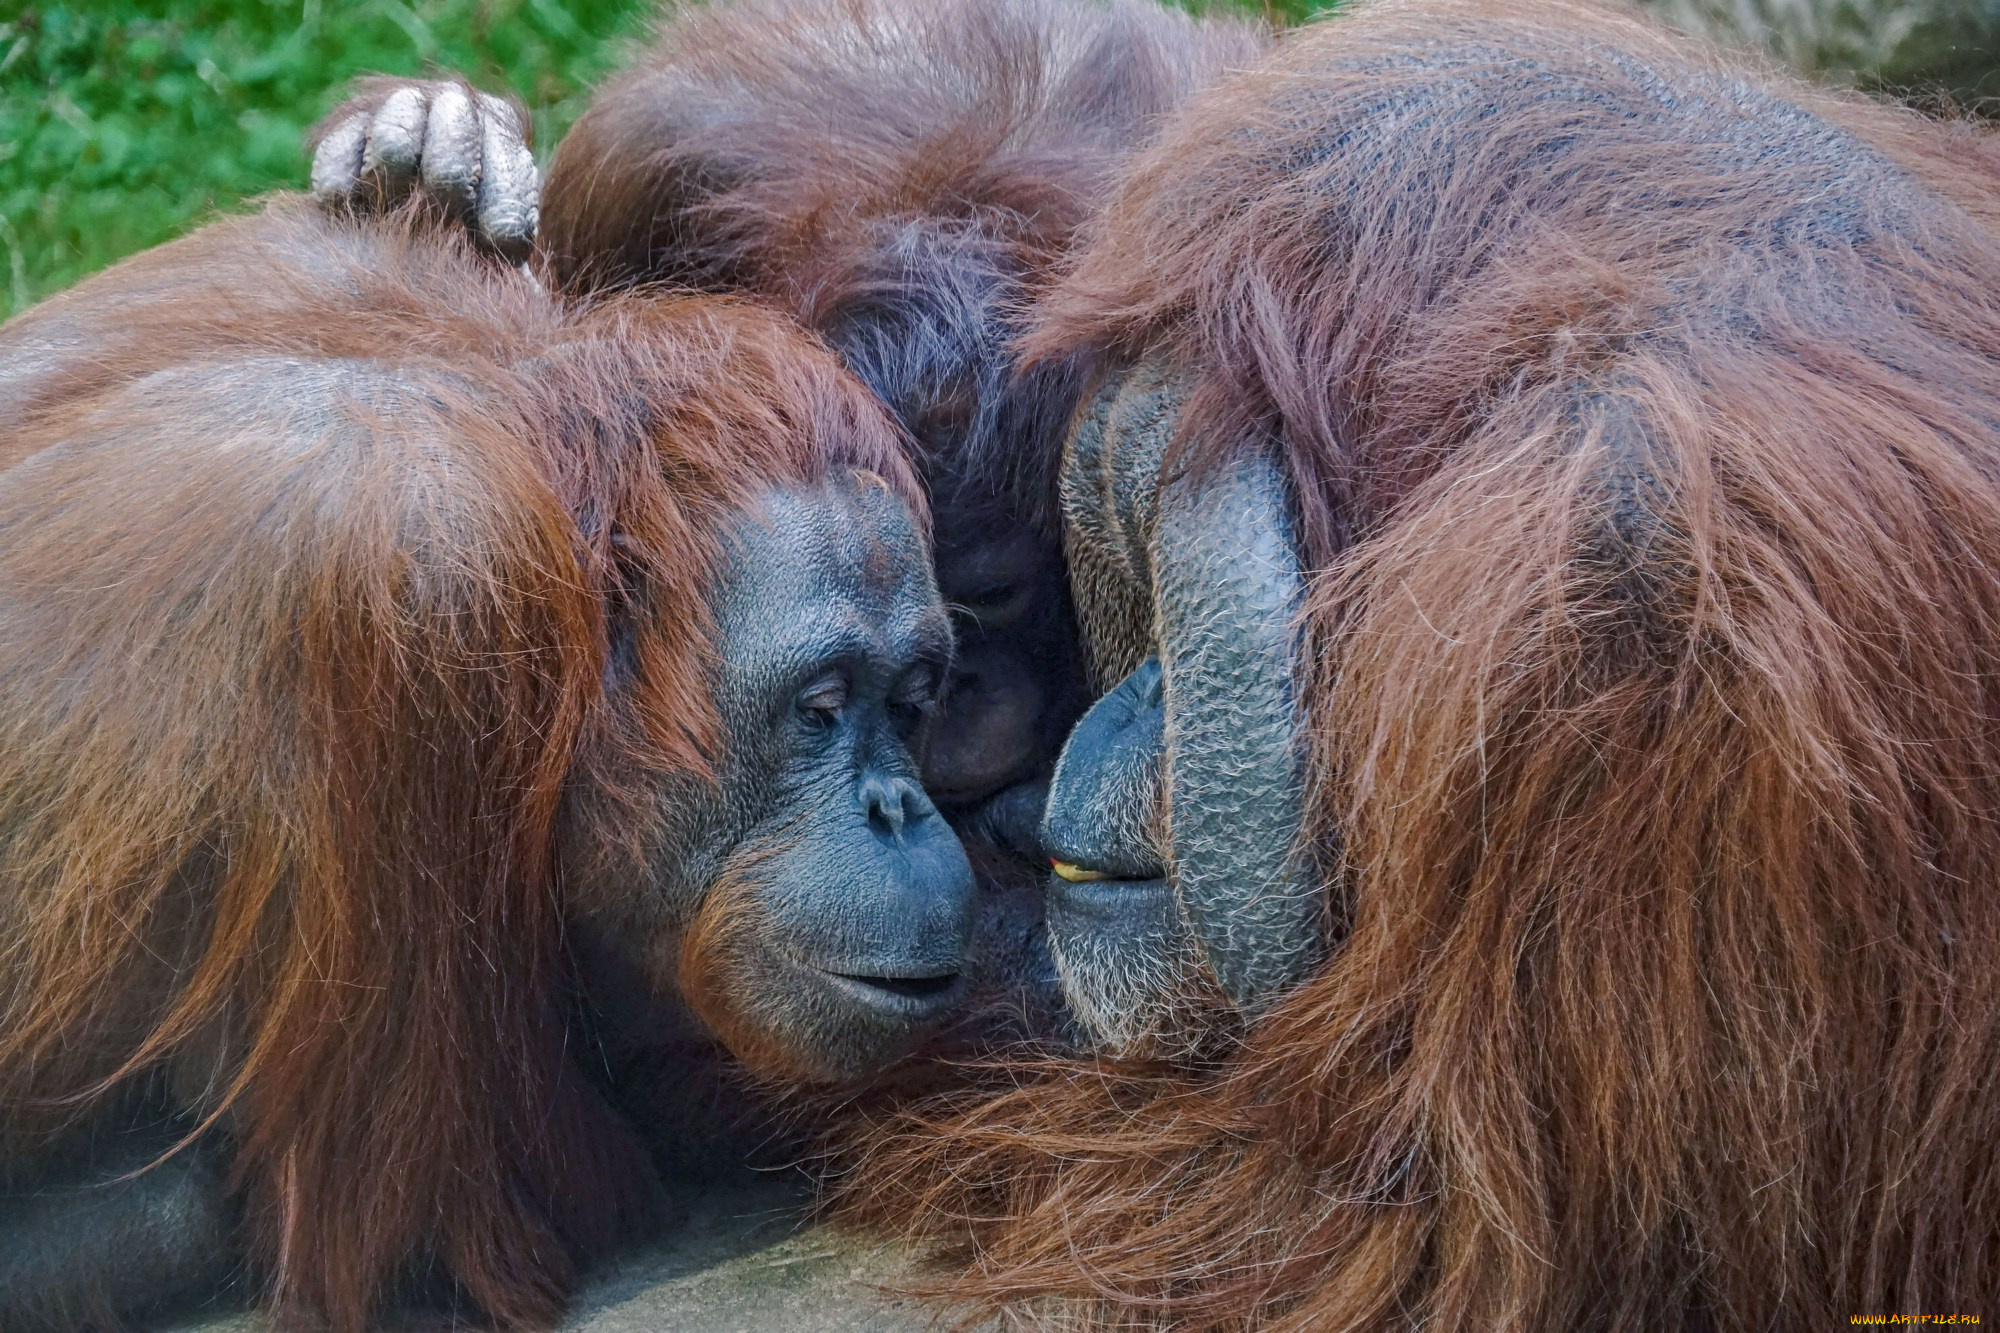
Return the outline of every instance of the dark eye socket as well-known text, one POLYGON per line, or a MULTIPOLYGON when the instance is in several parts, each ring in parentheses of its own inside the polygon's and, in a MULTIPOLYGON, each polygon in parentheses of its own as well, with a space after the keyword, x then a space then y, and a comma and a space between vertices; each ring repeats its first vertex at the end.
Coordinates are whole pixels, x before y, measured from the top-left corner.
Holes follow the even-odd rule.
POLYGON ((830 676, 818 679, 801 691, 796 702, 801 715, 811 724, 821 727, 832 726, 847 703, 849 691, 848 684, 844 677, 830 676))

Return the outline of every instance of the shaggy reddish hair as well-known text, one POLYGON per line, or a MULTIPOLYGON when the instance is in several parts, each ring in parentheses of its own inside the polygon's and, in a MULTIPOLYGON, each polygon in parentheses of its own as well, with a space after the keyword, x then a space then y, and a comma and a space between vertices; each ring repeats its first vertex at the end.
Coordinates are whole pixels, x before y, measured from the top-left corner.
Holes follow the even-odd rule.
POLYGON ((1021 1074, 1015 1091, 943 1102, 874 1143, 848 1185, 855 1215, 944 1242, 965 1267, 945 1295, 1035 1326, 1184 1330, 1830 1328, 1857 1311, 1987 1311, 2000 1285, 2000 892, 2000 157, 1982 133, 1748 73, 1620 13, 1565 3, 1414 1, 1369 5, 1288 38, 1269 64, 1202 97, 1144 158, 1071 278, 1044 306, 1035 352, 1111 363, 1163 349, 1197 376, 1170 465, 1196 469, 1273 440, 1296 477, 1309 569, 1311 817, 1339 937, 1319 971, 1244 1033, 1215 1035, 1202 1065, 1059 1064, 1021 1074))
POLYGON ((707 697, 705 605, 723 521, 761 485, 865 467, 921 506, 899 432, 830 355, 777 316, 714 297, 561 305, 446 238, 346 225, 284 202, 144 255, 32 310, 0 331, 0 467, 49 466, 49 484, 9 498, 0 528, 36 536, 4 552, 31 616, 0 652, 0 1172, 160 1069, 214 1068, 216 1081, 195 1108, 230 1131, 256 1253, 275 1313, 352 1332, 371 1327, 384 1292, 414 1261, 435 1260, 501 1325, 550 1325, 578 1254, 604 1243, 647 1207, 645 1161, 566 1056, 561 939, 564 873, 627 836, 637 817, 622 798, 667 770, 702 771, 718 731, 707 697), (314 407, 245 402, 241 442, 162 408, 161 387, 270 357, 354 379, 353 415, 371 443, 337 479, 299 466, 326 427, 314 407), (145 441, 122 489, 84 505, 102 468, 69 478, 65 439, 145 441), (238 447, 242 468, 187 477, 150 461, 179 433, 188 457, 238 447), (633 640, 628 686, 606 696, 607 655, 620 626, 633 640), (262 552, 276 512, 287 526, 279 560, 262 552), (298 434, 300 458, 268 446, 271 432, 298 434), (87 584, 102 590, 84 606, 58 594, 87 584))
POLYGON ((942 493, 1000 491, 1023 499, 1053 527, 1052 447, 1073 404, 1074 382, 1059 374, 1014 376, 1012 340, 1026 296, 1042 289, 1108 197, 1123 163, 1193 91, 1258 58, 1266 37, 1261 27, 1224 16, 1198 18, 1143 0, 722 0, 666 5, 654 40, 634 65, 607 83, 561 144, 549 169, 538 248, 553 281, 569 290, 599 290, 660 281, 755 294, 783 307, 821 335, 936 456, 928 464, 942 493))

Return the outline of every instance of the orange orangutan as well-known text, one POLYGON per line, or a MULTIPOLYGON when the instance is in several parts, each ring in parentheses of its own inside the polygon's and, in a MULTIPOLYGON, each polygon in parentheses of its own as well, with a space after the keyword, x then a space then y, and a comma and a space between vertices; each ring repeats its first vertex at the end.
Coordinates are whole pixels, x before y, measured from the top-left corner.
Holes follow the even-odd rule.
POLYGON ((963 851, 916 781, 916 760, 952 647, 901 433, 829 352, 779 316, 719 298, 675 296, 570 304, 407 215, 361 223, 281 201, 120 265, 0 329, 0 1273, 0 1328, 119 1326, 238 1279, 285 1321, 358 1333, 402 1301, 528 1329, 552 1323, 576 1265, 649 1213, 658 1182, 604 1095, 606 1021, 630 1044, 665 1026, 703 1029, 762 1075, 817 1084, 867 1073, 898 1057, 960 1003, 974 883, 963 851))
POLYGON ((1047 806, 1049 938, 1067 996, 1103 1051, 897 1124, 851 1178, 858 1212, 947 1245, 965 1266, 946 1294, 1038 1327, 1188 1330, 1807 1330, 1867 1313, 2000 1315, 2000 224, 2000 147, 1989 132, 1760 75, 1612 9, 1521 0, 1382 0, 1283 37, 1272 58, 1198 96, 1142 155, 1067 279, 1039 305, 1031 355, 1089 368, 1099 387, 1071 430, 1062 491, 1077 609, 1108 692, 1066 742, 1047 806))

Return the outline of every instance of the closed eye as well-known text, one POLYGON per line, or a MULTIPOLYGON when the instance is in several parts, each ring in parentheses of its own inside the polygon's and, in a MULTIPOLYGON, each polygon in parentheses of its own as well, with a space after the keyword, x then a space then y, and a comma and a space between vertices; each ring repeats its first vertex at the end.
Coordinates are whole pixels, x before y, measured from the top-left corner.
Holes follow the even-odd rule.
POLYGON ((820 678, 800 692, 796 699, 796 705, 801 715, 816 726, 830 726, 836 721, 848 701, 849 691, 847 680, 839 675, 820 678))
POLYGON ((892 706, 910 719, 918 719, 929 713, 938 705, 942 674, 938 666, 931 663, 919 663, 904 674, 891 691, 890 700, 892 706))

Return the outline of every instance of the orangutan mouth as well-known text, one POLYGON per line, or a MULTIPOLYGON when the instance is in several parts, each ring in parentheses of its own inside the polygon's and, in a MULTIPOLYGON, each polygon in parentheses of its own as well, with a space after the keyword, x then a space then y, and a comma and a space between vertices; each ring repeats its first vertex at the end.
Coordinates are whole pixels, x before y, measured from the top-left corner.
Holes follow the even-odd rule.
POLYGON ((839 990, 866 1007, 887 1017, 905 1021, 928 1021, 948 1010, 958 999, 962 990, 962 975, 958 972, 925 976, 850 973, 815 968, 839 990))

